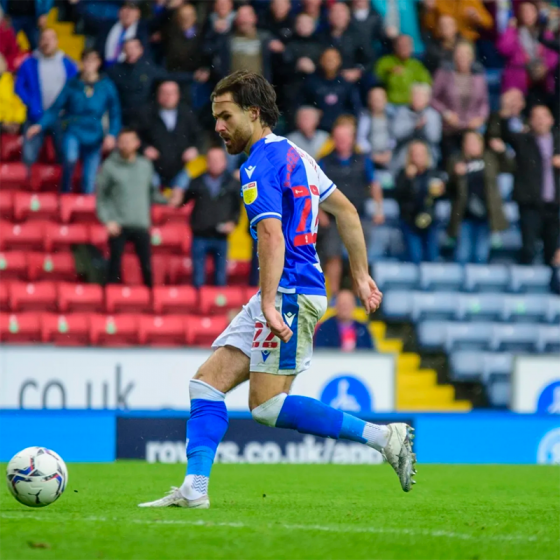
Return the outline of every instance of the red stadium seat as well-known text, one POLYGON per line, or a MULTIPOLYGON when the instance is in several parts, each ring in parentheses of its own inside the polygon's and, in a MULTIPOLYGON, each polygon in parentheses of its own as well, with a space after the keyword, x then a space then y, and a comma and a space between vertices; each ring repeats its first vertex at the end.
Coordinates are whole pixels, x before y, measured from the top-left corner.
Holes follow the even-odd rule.
POLYGON ((4 163, 0 165, 0 187, 4 190, 25 188, 27 181, 27 167, 22 163, 4 163))
POLYGON ((28 273, 27 256, 26 252, 11 251, 0 253, 0 278, 2 281, 13 280, 27 280, 28 273))
POLYGON ((26 283, 15 282, 10 285, 9 294, 10 308, 13 312, 26 311, 56 311, 57 303, 56 285, 52 282, 26 283))
POLYGON ((96 213, 96 199, 95 195, 83 195, 65 194, 60 196, 60 218, 63 223, 70 223, 77 222, 83 224, 99 224, 96 213))
POLYGON ((184 284, 188 284, 192 283, 192 277, 193 273, 192 264, 192 259, 188 257, 174 256, 170 258, 169 267, 169 282, 171 285, 184 284))
POLYGON ((36 164, 31 167, 30 188, 33 191, 44 191, 59 192, 62 180, 62 169, 59 165, 49 164, 36 164))
POLYGON ((146 315, 141 317, 139 329, 139 341, 141 345, 160 346, 186 346, 185 318, 177 315, 157 316, 146 315))
POLYGON ((151 214, 153 225, 158 226, 166 224, 188 224, 194 203, 190 203, 178 209, 165 205, 157 204, 152 206, 151 214))
POLYGON ((32 194, 23 192, 17 192, 14 196, 14 220, 18 222, 34 219, 49 219, 58 220, 58 196, 53 193, 32 194))
POLYGON ((167 314, 186 314, 195 312, 198 299, 198 295, 196 289, 190 286, 165 287, 162 286, 153 288, 153 307, 154 313, 158 315, 167 314))
POLYGON ((185 319, 188 345, 210 347, 213 342, 229 324, 229 320, 226 316, 204 317, 198 317, 190 316, 185 319))
MULTIPOLYGON (((143 279, 140 264, 136 254, 124 254, 121 267, 123 284, 128 285, 143 285, 143 279)), ((161 286, 166 283, 168 272, 168 263, 169 257, 166 255, 153 255, 151 259, 152 269, 152 281, 154 286, 161 286)))
POLYGON ((72 254, 68 252, 55 254, 41 253, 32 253, 28 254, 28 277, 29 281, 33 282, 41 280, 64 281, 69 281, 73 282, 77 280, 77 276, 75 268, 74 258, 72 254))
POLYGON ((88 226, 89 236, 89 243, 93 245, 103 252, 104 254, 108 254, 108 234, 106 226, 101 224, 93 224, 88 226))
POLYGON ((60 283, 58 286, 58 308, 61 313, 78 312, 102 312, 104 307, 104 296, 103 289, 100 285, 94 284, 80 284, 60 283))
POLYGON ((5 162, 21 161, 21 157, 23 142, 23 136, 10 134, 2 134, 0 138, 0 161, 5 162))
POLYGON ((113 346, 126 346, 138 344, 138 328, 140 319, 138 315, 92 315, 90 318, 90 341, 92 345, 113 346))
POLYGON ((0 190, 0 219, 5 220, 11 221, 13 217, 13 191, 0 190))
POLYGON ((87 225, 77 224, 63 225, 52 223, 48 223, 45 229, 45 236, 44 249, 48 252, 69 251, 74 244, 84 244, 88 243, 90 238, 87 225))
POLYGON ((9 282, 0 282, 0 311, 9 311, 9 282))
POLYGON ((228 260, 227 265, 227 272, 228 284, 238 286, 246 286, 248 282, 250 272, 251 264, 249 261, 232 261, 228 260))
POLYGON ((229 310, 241 308, 246 302, 245 297, 245 289, 238 287, 217 287, 203 286, 200 290, 200 313, 204 315, 210 315, 223 314, 229 310))
POLYGON ((42 314, 41 321, 42 342, 47 343, 53 343, 60 346, 89 346, 90 334, 89 316, 86 314, 72 314, 68 315, 46 314, 42 314))
POLYGON ((169 224, 158 227, 151 228, 151 236, 152 250, 154 254, 189 254, 192 240, 192 236, 190 228, 185 225, 175 224, 169 224))
POLYGON ((105 290, 106 304, 106 309, 107 313, 136 313, 149 312, 151 305, 151 293, 148 287, 142 286, 135 286, 131 287, 116 285, 108 285, 105 290))
POLYGON ((36 313, 0 313, 0 342, 15 343, 36 343, 41 341, 41 332, 40 315, 36 313))
POLYGON ((32 222, 20 224, 14 224, 7 222, 0 222, 0 250, 43 250, 45 223, 41 222, 32 222))
POLYGON ((54 144, 53 137, 49 135, 44 138, 42 147, 39 156, 39 162, 47 164, 52 164, 56 163, 56 152, 54 144))

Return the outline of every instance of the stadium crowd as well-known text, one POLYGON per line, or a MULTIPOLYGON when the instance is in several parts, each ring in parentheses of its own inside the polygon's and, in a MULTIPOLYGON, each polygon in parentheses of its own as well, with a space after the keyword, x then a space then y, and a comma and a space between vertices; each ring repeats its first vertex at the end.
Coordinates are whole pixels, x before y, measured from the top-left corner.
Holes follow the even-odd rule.
MULTIPOLYGON (((518 206, 522 248, 516 260, 528 265, 540 258, 538 247, 542 240, 544 264, 560 267, 560 175, 559 94, 560 12, 559 1, 489 0, 255 0, 246 2, 163 0, 0 0, 0 124, 4 133, 23 134, 23 160, 30 173, 47 135, 51 136, 63 171, 60 192, 71 192, 76 165, 81 160, 81 191, 96 194, 98 216, 109 231, 111 254, 107 281, 118 282, 125 242, 132 241, 140 259, 145 285, 151 285, 149 219, 151 203, 178 206, 195 199, 192 216, 194 285, 204 285, 206 254, 215 255, 215 284, 226 284, 227 237, 239 223, 239 169, 244 156, 227 156, 213 130, 210 95, 217 81, 232 71, 246 69, 261 73, 275 85, 282 117, 276 131, 309 152, 358 209, 373 259, 396 255, 388 246, 378 246, 391 208, 396 208, 404 249, 397 257, 416 263, 447 258, 460 263, 487 263, 499 233, 509 228, 503 202, 511 196, 518 206), (61 18, 74 22, 87 41, 80 61, 72 60, 59 48, 56 30, 47 27, 46 14, 56 4, 61 18), (201 154, 207 155, 207 172, 193 180, 184 167, 201 154), (439 201, 450 201, 447 237, 443 238, 437 209, 439 201), (22 30, 33 52, 21 53, 15 38, 22 30), (514 177, 513 189, 507 187, 508 174, 514 177)), ((343 269, 343 246, 332 219, 320 211, 318 247, 332 294, 340 292, 343 269)))

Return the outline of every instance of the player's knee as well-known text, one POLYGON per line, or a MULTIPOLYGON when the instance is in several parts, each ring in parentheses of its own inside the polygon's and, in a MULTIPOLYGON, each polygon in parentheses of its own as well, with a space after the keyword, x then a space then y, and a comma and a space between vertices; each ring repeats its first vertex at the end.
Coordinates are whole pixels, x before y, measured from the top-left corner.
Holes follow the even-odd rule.
POLYGON ((257 422, 271 427, 275 426, 279 415, 285 400, 288 395, 287 393, 281 393, 256 407, 252 407, 252 416, 257 422))

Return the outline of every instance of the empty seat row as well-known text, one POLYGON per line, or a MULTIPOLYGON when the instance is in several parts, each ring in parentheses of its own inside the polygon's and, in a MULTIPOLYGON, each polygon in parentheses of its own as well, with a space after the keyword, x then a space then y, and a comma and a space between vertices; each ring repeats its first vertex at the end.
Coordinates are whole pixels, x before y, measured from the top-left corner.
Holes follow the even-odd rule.
POLYGON ((469 351, 458 350, 453 352, 450 356, 450 375, 452 380, 457 381, 480 381, 486 384, 489 380, 491 376, 499 375, 508 377, 512 374, 514 365, 514 354, 506 352, 491 352, 469 351))
POLYGON ((62 312, 150 313, 161 314, 181 314, 186 313, 207 315, 220 314, 241 308, 256 291, 256 288, 232 287, 202 287, 198 291, 191 286, 171 287, 155 287, 151 290, 143 286, 132 287, 116 285, 110 285, 104 288, 94 284, 77 284, 48 282, 28 283, 0 283, 0 310, 15 312, 29 311, 62 312))
POLYGON ((494 265, 482 265, 470 264, 463 266, 456 263, 423 263, 421 264, 384 262, 373 264, 373 277, 381 290, 386 291, 395 289, 406 290, 412 290, 417 289, 431 291, 444 290, 453 291, 462 290, 470 292, 515 292, 548 293, 550 288, 551 272, 550 268, 544 266, 494 265))
POLYGON ((383 312, 388 318, 409 320, 416 322, 427 320, 490 321, 547 323, 560 323, 560 296, 541 294, 527 294, 475 293, 399 291, 394 290, 388 292, 383 298, 383 312))
POLYGON ((428 349, 442 349, 449 353, 456 350, 475 350, 479 351, 529 353, 537 352, 542 353, 560 352, 560 326, 546 325, 483 323, 473 323, 434 321, 425 321, 420 323, 417 328, 418 340, 421 346, 428 349))
MULTIPOLYGON (((0 252, 0 281, 68 281, 73 282, 78 281, 74 256, 69 250, 55 253, 47 253, 16 251, 0 252)), ((156 255, 151 256, 153 285, 159 286, 166 285, 191 284, 193 273, 192 258, 172 255, 156 255)), ((143 280, 137 255, 128 253, 124 255, 121 263, 122 281, 124 285, 143 285, 143 280)), ((228 285, 247 285, 250 269, 250 263, 245 261, 229 261, 227 263, 227 275, 228 285)), ((206 276, 209 284, 214 271, 214 261, 209 258, 206 263, 206 276)))
MULTIPOLYGON (((77 244, 91 244, 106 252, 108 244, 108 233, 106 227, 100 224, 95 225, 75 224, 62 225, 53 222, 37 221, 30 221, 19 224, 4 221, 0 221, 0 251, 12 250, 53 252, 67 249, 77 244)), ((185 224, 167 224, 162 226, 155 226, 150 229, 152 250, 155 254, 190 254, 192 236, 190 228, 185 224)))
MULTIPOLYGON (((20 162, 22 158, 23 139, 23 135, 15 134, 0 133, 0 162, 20 162)), ((41 163, 49 163, 51 164, 56 162, 56 153, 52 137, 47 136, 40 151, 38 161, 41 163)))
POLYGON ((229 321, 226 315, 207 317, 171 315, 163 316, 131 314, 117 315, 108 315, 79 313, 64 315, 45 313, 29 313, 0 314, 0 342, 13 344, 30 343, 49 343, 64 346, 128 346, 135 345, 166 346, 210 346, 217 336, 227 327, 229 321))
MULTIPOLYGON (((96 195, 41 193, 37 194, 0 190, 0 219, 19 223, 29 220, 51 220, 63 223, 99 224, 96 213, 96 195)), ((170 223, 186 224, 192 211, 192 203, 179 209, 174 208, 164 205, 152 205, 152 224, 159 225, 170 223)))

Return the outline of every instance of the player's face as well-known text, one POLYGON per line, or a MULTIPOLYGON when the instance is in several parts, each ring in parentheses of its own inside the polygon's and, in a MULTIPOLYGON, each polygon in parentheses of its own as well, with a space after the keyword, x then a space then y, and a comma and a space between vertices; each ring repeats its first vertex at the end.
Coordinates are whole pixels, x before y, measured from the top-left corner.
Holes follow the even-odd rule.
POLYGON ((212 104, 213 115, 216 120, 215 130, 220 136, 224 142, 227 152, 234 155, 243 152, 252 134, 252 127, 248 112, 244 111, 241 107, 234 102, 230 92, 215 98, 212 104))

